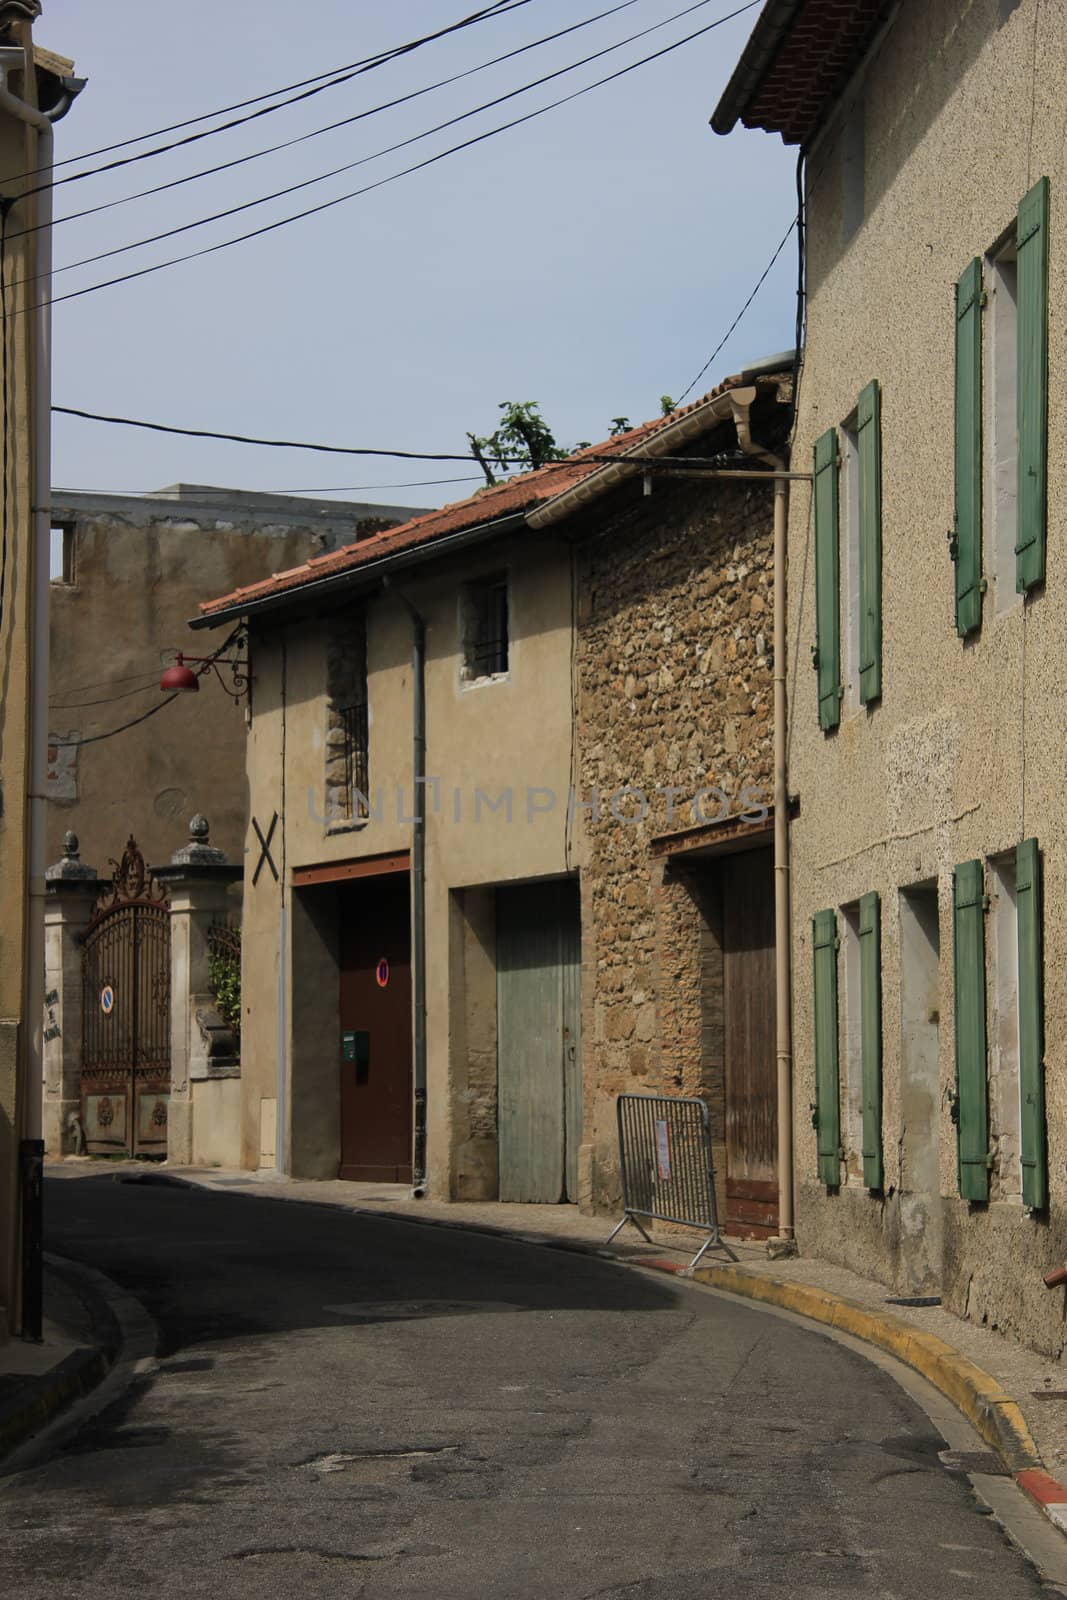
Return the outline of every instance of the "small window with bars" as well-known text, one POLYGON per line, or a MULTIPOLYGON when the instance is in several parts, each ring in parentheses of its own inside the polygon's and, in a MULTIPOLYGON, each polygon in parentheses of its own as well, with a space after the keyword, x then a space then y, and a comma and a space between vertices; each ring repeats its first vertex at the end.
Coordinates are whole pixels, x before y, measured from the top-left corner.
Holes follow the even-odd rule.
POLYGON ((365 819, 369 814, 369 748, 368 707, 365 699, 339 710, 337 716, 343 733, 344 791, 346 802, 345 816, 351 820, 365 819))
POLYGON ((467 683, 506 675, 509 665, 509 616, 507 574, 495 574, 466 586, 463 607, 463 678, 467 683))

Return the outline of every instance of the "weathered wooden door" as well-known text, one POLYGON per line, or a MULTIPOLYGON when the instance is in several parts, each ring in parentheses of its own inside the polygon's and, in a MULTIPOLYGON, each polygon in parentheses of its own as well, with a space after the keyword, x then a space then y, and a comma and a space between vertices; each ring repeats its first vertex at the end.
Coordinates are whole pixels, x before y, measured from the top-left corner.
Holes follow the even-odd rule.
POLYGON ((370 878, 340 891, 340 1025, 341 1153, 338 1177, 352 1181, 407 1182, 412 1178, 412 1015, 410 933, 410 878, 406 872, 370 878))
POLYGON ((766 1237, 777 1231, 777 1119, 774 903, 772 851, 760 849, 725 858, 722 864, 723 912, 723 986, 725 1066, 727 1231, 744 1236, 766 1237))
POLYGON ((497 934, 499 1194, 501 1200, 553 1203, 577 1197, 577 1162, 582 1116, 580 1005, 580 923, 576 885, 568 880, 503 889, 497 892, 497 934))

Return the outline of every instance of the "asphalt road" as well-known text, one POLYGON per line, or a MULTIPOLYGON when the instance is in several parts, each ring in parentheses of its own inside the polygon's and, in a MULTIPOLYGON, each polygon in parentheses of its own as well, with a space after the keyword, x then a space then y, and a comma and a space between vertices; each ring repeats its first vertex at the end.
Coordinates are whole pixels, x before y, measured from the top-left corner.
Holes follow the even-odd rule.
POLYGON ((888 1376, 847 1349, 791 1323, 662 1278, 573 1253, 339 1210, 102 1176, 48 1184, 49 1247, 102 1269, 143 1301, 162 1329, 159 1368, 41 1465, 0 1478, 0 1594, 7 1600, 108 1600, 128 1594, 254 1600, 432 1600, 732 1600, 986 1596, 1015 1600, 1044 1593, 1034 1571, 978 1508, 966 1479, 942 1466, 934 1426, 888 1376))

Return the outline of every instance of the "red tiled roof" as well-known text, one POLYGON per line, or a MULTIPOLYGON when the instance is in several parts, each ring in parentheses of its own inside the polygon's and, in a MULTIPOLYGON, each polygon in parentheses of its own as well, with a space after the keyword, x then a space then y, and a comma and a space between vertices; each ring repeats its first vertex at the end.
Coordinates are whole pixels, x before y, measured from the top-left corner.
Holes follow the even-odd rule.
POLYGON ((815 130, 828 106, 838 97, 893 0, 768 0, 711 120, 715 132, 728 133, 739 118, 746 127, 779 132, 786 144, 804 143, 815 130))
POLYGON ((409 548, 429 546, 447 535, 520 514, 548 501, 600 470, 599 456, 623 454, 669 424, 694 411, 738 383, 734 377, 690 405, 576 453, 561 462, 555 462, 390 529, 309 560, 303 564, 199 605, 200 616, 205 619, 353 570, 409 548))

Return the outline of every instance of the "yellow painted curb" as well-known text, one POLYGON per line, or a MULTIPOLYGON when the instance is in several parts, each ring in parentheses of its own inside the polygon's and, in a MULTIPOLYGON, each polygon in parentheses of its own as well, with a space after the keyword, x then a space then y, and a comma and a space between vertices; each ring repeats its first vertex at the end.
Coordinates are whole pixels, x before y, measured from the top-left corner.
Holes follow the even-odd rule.
POLYGON ((749 1271, 734 1264, 701 1264, 691 1276, 711 1287, 791 1311, 871 1343, 920 1373, 960 1410, 1013 1473, 1043 1465, 1019 1406, 997 1381, 940 1338, 915 1327, 901 1319, 806 1284, 782 1280, 749 1271))

